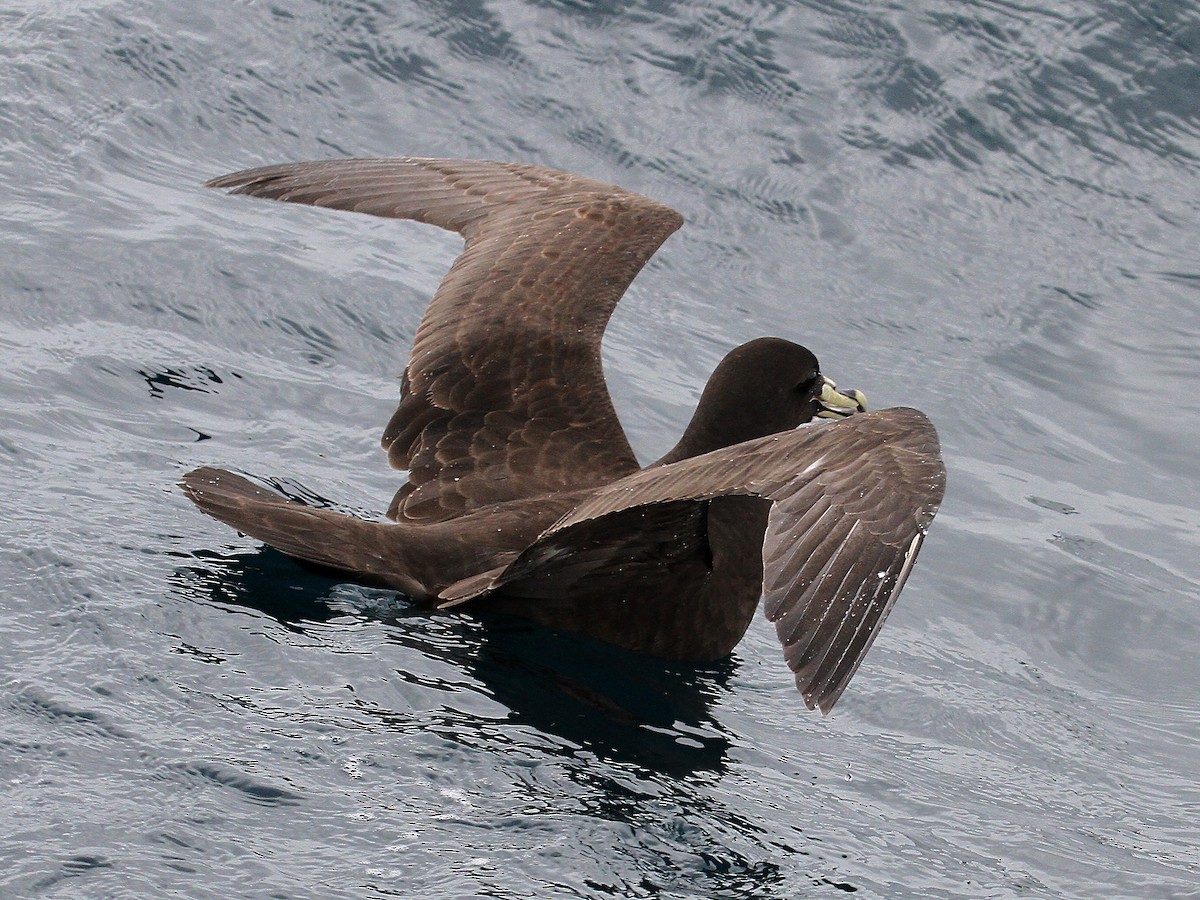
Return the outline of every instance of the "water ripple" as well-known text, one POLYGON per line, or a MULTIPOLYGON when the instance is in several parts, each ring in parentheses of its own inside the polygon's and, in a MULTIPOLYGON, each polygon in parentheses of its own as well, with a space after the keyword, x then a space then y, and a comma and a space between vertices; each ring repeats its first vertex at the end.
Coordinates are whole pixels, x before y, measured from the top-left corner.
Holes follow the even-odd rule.
POLYGON ((0 892, 5 896, 809 896, 1166 896, 1192 893, 1200 870, 1195 843, 1200 476, 1191 424, 1200 408, 1196 247, 1200 15, 1190 2, 1035 4, 990 0, 592 3, 546 0, 391 5, 361 0, 228 7, 108 0, 81 4, 20 4, 0 16, 0 356, 3 687, 0 749, 7 759, 0 892), (396 403, 398 375, 425 302, 461 244, 434 229, 220 196, 199 186, 223 170, 284 159, 405 153, 506 158, 557 165, 620 182, 677 206, 689 220, 636 282, 611 323, 604 359, 630 440, 649 459, 674 442, 711 367, 733 343, 773 332, 812 345, 827 368, 883 405, 917 404, 937 421, 951 474, 947 500, 902 602, 834 717, 803 714, 768 624, 757 621, 733 658, 711 667, 670 666, 464 613, 427 616, 396 596, 325 580, 195 514, 174 484, 194 464, 230 464, 293 496, 357 513, 379 509, 400 483, 378 450, 378 431, 396 403))

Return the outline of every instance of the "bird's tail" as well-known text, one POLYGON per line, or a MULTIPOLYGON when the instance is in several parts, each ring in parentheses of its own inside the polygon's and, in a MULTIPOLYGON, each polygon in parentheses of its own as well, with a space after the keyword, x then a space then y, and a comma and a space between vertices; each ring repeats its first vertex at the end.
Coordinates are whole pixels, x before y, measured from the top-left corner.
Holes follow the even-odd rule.
POLYGON ((327 509, 311 507, 258 487, 245 478, 217 468, 203 467, 187 473, 180 483, 186 495, 205 513, 305 563, 351 576, 358 582, 375 584, 399 590, 415 599, 424 599, 428 591, 405 567, 401 526, 363 520, 327 509))

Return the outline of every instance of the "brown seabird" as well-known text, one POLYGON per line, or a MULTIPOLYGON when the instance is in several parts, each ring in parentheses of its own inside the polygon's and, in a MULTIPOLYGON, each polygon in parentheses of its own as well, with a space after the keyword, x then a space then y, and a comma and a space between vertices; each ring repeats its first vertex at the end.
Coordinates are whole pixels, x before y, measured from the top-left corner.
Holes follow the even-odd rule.
POLYGON ((381 439, 392 465, 409 473, 387 512, 391 522, 369 521, 292 501, 227 471, 203 466, 183 476, 185 493, 207 514, 303 562, 402 592, 422 605, 487 607, 661 657, 702 662, 726 656, 742 638, 762 597, 807 706, 829 712, 860 664, 901 590, 944 493, 945 474, 935 430, 923 413, 906 407, 867 412, 861 393, 837 391, 808 349, 780 338, 761 338, 733 349, 716 368, 679 443, 656 463, 640 467, 616 415, 602 373, 600 341, 613 309, 642 266, 684 219, 671 208, 625 189, 553 169, 508 163, 410 158, 304 162, 256 168, 213 179, 208 185, 260 197, 424 222, 462 234, 466 246, 438 288, 421 322, 402 381, 400 402, 381 439), (800 428, 818 415, 837 421, 800 428))

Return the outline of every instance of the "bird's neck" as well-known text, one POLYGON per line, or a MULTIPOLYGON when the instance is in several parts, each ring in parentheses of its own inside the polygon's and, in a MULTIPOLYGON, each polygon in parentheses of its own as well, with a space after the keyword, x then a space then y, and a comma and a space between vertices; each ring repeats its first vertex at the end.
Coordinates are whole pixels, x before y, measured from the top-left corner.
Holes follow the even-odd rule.
POLYGON ((663 456, 650 465, 653 466, 665 465, 704 454, 730 445, 737 442, 728 435, 722 434, 716 422, 707 417, 702 420, 698 409, 687 428, 675 446, 663 456))

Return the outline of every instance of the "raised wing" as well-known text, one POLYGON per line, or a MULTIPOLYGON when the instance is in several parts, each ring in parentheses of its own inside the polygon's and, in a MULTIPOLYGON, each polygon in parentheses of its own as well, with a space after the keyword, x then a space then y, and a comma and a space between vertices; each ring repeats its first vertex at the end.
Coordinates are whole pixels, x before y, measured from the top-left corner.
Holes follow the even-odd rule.
POLYGON ((820 448, 812 471, 775 487, 769 494, 774 501, 764 544, 764 608, 768 619, 774 623, 787 661, 807 706, 828 714, 859 667, 901 591, 944 494, 946 476, 936 432, 927 418, 915 409, 898 408, 853 417, 826 429, 834 439, 820 448))
POLYGON ((484 505, 542 493, 600 485, 637 469, 637 462, 616 416, 603 376, 600 348, 604 328, 622 294, 659 245, 682 224, 682 217, 670 208, 624 189, 552 169, 505 163, 424 159, 354 159, 286 164, 243 171, 211 180, 208 185, 260 197, 424 222, 461 233, 467 245, 439 287, 421 323, 403 380, 400 405, 384 432, 383 444, 393 465, 410 473, 389 514, 414 523, 443 521, 484 505))
POLYGON ((681 501, 702 501, 725 495, 749 495, 773 500, 764 541, 764 592, 766 617, 775 623, 785 656, 807 705, 827 713, 837 701, 868 650, 902 588, 944 493, 945 474, 935 429, 923 414, 913 409, 897 408, 856 415, 844 421, 767 436, 669 465, 640 471, 601 489, 548 530, 510 565, 444 591, 441 599, 454 604, 502 588, 507 579, 527 578, 541 556, 558 567, 575 531, 591 536, 600 520, 626 521, 638 508, 676 508, 681 501))

